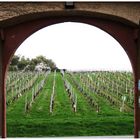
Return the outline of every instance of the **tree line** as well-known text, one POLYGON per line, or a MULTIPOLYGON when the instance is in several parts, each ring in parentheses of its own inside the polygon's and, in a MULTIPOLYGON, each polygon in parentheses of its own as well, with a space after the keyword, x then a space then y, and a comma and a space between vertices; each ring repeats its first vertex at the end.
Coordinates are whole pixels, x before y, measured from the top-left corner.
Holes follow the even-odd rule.
POLYGON ((25 58, 24 56, 14 55, 10 63, 9 67, 9 71, 25 70, 25 69, 29 71, 34 71, 36 66, 41 63, 42 63, 48 67, 51 67, 49 68, 53 71, 57 69, 56 65, 51 59, 47 59, 46 57, 41 55, 36 57, 37 58, 28 59, 30 58, 25 58))

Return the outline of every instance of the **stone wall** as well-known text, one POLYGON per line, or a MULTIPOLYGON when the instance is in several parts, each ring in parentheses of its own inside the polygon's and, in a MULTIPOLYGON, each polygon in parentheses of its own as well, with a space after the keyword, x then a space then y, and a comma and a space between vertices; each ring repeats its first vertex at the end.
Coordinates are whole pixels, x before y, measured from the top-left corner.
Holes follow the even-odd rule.
POLYGON ((65 9, 65 2, 0 2, 0 21, 2 21, 16 17, 18 17, 24 15, 32 14, 36 14, 45 12, 46 14, 52 12, 56 11, 61 12, 62 15, 69 12, 85 11, 84 12, 83 14, 88 14, 88 12, 96 14, 98 13, 108 15, 110 15, 123 18, 128 20, 136 24, 139 24, 140 14, 140 3, 138 2, 126 2, 128 3, 120 2, 75 2, 74 5, 74 9, 65 9))

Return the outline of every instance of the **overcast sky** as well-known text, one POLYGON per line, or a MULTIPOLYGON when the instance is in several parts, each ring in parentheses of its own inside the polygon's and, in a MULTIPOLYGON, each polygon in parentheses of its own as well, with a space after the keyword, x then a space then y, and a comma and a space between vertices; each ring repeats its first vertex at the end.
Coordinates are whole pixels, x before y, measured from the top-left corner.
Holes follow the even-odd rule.
POLYGON ((16 52, 17 55, 22 55, 29 58, 33 58, 39 55, 42 55, 49 59, 52 59, 56 64, 58 68, 63 68, 71 70, 123 70, 132 71, 131 65, 129 60, 128 57, 123 49, 120 45, 115 39, 105 32, 93 26, 87 24, 79 23, 65 22, 67 23, 61 23, 52 25, 42 29, 32 35, 23 42, 16 52))

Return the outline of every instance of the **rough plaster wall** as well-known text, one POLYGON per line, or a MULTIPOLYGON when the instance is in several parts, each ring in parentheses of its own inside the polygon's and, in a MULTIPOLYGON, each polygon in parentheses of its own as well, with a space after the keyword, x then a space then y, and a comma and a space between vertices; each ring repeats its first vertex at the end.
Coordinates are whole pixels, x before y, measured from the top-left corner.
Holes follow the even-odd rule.
MULTIPOLYGON (((113 15, 124 18, 133 22, 137 24, 139 23, 140 15, 140 4, 139 2, 135 3, 130 2, 128 3, 123 3, 105 2, 107 3, 99 2, 77 2, 75 4, 75 8, 71 10, 74 11, 81 11, 94 12, 106 14, 113 15)), ((18 3, 16 2, 11 3, 1 2, 0 5, 0 21, 15 17, 22 15, 33 13, 43 12, 58 11, 63 11, 64 13, 69 10, 66 10, 64 4, 66 3, 62 2, 22 2, 18 3)))

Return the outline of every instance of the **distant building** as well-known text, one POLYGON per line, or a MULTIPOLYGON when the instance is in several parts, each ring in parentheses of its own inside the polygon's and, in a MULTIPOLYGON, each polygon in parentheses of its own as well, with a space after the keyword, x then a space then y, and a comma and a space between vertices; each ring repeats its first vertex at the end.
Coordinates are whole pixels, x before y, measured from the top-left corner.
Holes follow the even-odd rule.
POLYGON ((35 66, 35 71, 41 72, 42 71, 47 71, 51 70, 51 68, 47 66, 47 65, 43 63, 40 63, 35 66))

